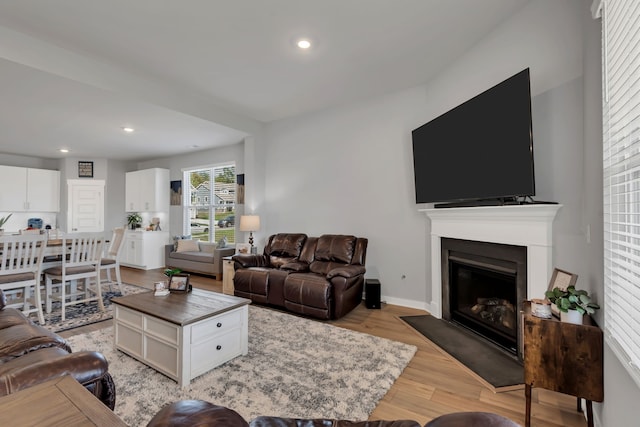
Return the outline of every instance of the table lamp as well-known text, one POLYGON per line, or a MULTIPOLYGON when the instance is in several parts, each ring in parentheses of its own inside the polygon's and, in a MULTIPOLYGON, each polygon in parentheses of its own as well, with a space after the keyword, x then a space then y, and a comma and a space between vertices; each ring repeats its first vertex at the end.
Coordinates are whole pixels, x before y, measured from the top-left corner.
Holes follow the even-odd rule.
POLYGON ((251 247, 251 253, 254 253, 253 238, 253 231, 258 231, 260 228, 260 219, 258 215, 242 215, 240 218, 240 223, 239 230, 244 232, 249 231, 249 239, 248 241, 251 247))

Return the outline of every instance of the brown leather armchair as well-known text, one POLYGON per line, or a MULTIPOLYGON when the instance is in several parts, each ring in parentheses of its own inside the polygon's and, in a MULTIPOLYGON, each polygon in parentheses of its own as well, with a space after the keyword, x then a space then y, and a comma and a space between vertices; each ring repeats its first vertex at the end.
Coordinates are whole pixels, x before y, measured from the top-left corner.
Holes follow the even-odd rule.
POLYGON ((115 386, 112 378, 108 372, 108 362, 101 353, 90 351, 73 352, 65 340, 56 334, 36 324, 26 317, 18 310, 11 308, 4 308, 4 295, 0 289, 0 397, 64 375, 71 375, 112 410, 115 405, 115 386))
POLYGON ((254 302, 284 308, 293 312, 321 319, 336 319, 345 315, 361 303, 364 281, 366 252, 368 239, 347 235, 323 235, 319 237, 309 237, 304 234, 281 233, 270 236, 262 255, 237 255, 233 256, 235 269, 234 286, 236 296, 248 298, 254 302))

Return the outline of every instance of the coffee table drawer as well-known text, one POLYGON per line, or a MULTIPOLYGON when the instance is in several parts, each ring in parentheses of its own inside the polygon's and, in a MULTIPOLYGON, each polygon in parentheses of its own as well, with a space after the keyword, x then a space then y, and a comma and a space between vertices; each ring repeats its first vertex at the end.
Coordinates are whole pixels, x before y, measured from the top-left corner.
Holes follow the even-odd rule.
POLYGON ((142 313, 123 307, 116 305, 115 307, 116 313, 115 317, 122 323, 126 323, 135 327, 138 329, 142 329, 143 325, 143 319, 144 315, 142 313))
POLYGON ((191 344, 197 344, 204 339, 211 337, 212 334, 223 334, 234 328, 238 328, 242 321, 242 312, 239 310, 234 310, 211 318, 193 325, 191 333, 191 344))
POLYGON ((242 338, 239 327, 226 333, 213 337, 210 339, 192 346, 191 357, 191 378, 195 377, 209 371, 214 367, 242 354, 242 338))
POLYGON ((145 333, 156 337, 166 341, 169 343, 176 345, 178 344, 179 334, 179 330, 177 326, 164 321, 159 319, 154 318, 150 316, 146 316, 145 321, 145 333))

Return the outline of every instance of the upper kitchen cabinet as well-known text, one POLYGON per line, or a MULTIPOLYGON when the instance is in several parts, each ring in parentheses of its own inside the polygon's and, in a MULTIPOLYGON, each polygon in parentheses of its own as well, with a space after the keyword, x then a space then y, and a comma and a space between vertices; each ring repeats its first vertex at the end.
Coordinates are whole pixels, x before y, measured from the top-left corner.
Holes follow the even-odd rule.
POLYGON ((169 169, 153 168, 126 173, 125 198, 127 212, 169 212, 169 169))
POLYGON ((60 187, 60 171, 7 166, 0 166, 0 180, 6 184, 0 191, 0 211, 21 212, 59 212, 60 187))

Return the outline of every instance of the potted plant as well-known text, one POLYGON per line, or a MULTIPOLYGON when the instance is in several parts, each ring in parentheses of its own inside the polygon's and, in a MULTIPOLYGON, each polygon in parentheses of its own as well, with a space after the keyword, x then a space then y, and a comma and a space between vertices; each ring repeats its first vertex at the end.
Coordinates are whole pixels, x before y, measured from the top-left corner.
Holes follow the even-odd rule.
POLYGON ((9 219, 12 215, 13 214, 10 214, 4 217, 0 218, 0 234, 1 236, 4 232, 3 226, 9 219))
POLYGON ((132 212, 134 213, 130 213, 127 217, 127 222, 129 226, 132 230, 138 228, 142 222, 142 218, 140 214, 136 212, 132 212))
POLYGON ((582 318, 585 313, 591 314, 595 313, 595 310, 601 307, 592 301, 587 291, 577 289, 572 285, 566 288, 566 290, 557 287, 552 290, 545 293, 545 295, 552 303, 556 305, 561 314, 561 320, 572 323, 582 324, 582 318))

